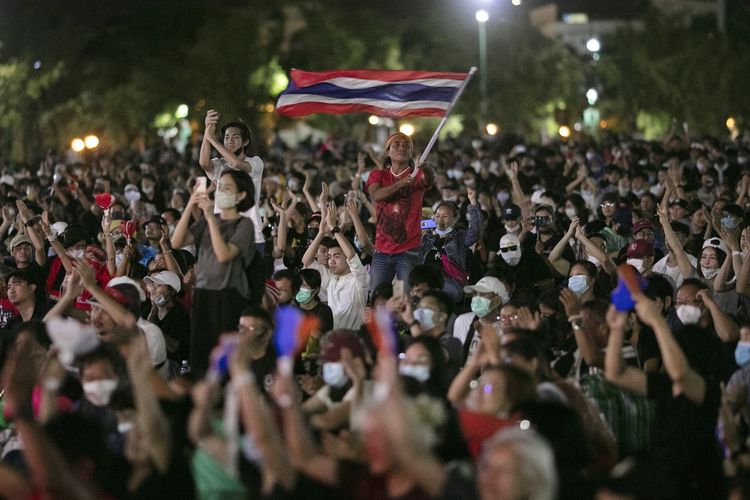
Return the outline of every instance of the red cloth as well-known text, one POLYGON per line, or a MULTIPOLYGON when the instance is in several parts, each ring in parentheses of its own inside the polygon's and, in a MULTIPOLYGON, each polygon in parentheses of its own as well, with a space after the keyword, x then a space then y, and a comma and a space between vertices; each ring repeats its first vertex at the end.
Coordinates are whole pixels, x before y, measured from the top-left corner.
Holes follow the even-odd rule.
POLYGON ((7 297, 2 297, 0 300, 0 328, 4 328, 10 320, 19 314, 19 312, 15 306, 10 301, 7 297))
MULTIPOLYGON (((375 249, 380 252, 388 254, 400 253, 417 248, 421 242, 421 224, 423 199, 426 188, 424 181, 424 173, 420 170, 416 176, 415 182, 411 186, 403 188, 394 194, 388 199, 376 202, 376 210, 377 216, 375 249)), ((366 187, 368 193, 371 186, 375 184, 386 187, 411 174, 413 166, 397 177, 393 175, 391 169, 375 170, 370 173, 366 187)))
MULTIPOLYGON (((56 256, 50 264, 50 269, 46 283, 46 288, 47 296, 55 300, 59 300, 60 296, 60 290, 55 288, 59 273, 65 276, 65 271, 62 265, 62 261, 56 256)), ((106 264, 96 263, 90 260, 89 264, 94 266, 97 284, 102 288, 106 288, 107 285, 112 278, 107 268, 106 264)), ((86 289, 76 299, 74 306, 75 309, 86 311, 90 310, 91 306, 88 303, 92 296, 86 289)))
POLYGON ((502 419, 483 413, 474 412, 466 410, 459 410, 458 414, 463 434, 473 458, 476 461, 480 453, 483 442, 494 435, 498 431, 513 426, 516 421, 502 419))

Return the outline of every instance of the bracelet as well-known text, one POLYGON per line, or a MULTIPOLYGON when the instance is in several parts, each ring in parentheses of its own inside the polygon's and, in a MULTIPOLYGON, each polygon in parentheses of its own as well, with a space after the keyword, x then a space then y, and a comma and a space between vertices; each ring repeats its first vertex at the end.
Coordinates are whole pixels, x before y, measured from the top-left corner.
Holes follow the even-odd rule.
POLYGON ((336 234, 341 232, 341 228, 337 225, 331 229, 331 233, 335 235, 336 234))
POLYGON ((741 256, 742 254, 742 252, 740 251, 733 251, 731 252, 732 256, 741 256))
POLYGON ((171 249, 167 251, 166 251, 161 252, 165 255, 171 254, 174 252, 171 249))
POLYGON ((57 235, 52 234, 48 236, 46 238, 49 242, 53 242, 57 240, 57 235))

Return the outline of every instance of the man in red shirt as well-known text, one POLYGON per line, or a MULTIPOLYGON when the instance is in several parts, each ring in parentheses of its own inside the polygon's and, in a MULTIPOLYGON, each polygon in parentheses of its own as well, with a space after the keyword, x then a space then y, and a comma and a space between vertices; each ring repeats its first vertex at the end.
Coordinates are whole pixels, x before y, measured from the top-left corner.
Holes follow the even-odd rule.
POLYGON ((391 282, 395 276, 406 284, 411 270, 417 263, 419 248, 421 241, 421 213, 424 193, 434 182, 435 174, 432 168, 414 164, 412 160, 413 146, 410 136, 397 132, 387 137, 385 145, 386 158, 383 169, 373 171, 368 178, 366 189, 376 206, 377 217, 375 251, 370 268, 370 291, 374 290, 379 284, 391 282), (416 175, 411 175, 417 169, 416 175))

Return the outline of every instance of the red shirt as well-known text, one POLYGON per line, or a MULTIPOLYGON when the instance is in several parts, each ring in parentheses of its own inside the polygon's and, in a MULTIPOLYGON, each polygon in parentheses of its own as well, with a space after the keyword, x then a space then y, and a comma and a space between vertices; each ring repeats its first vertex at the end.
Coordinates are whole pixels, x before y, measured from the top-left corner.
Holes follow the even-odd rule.
POLYGON ((483 442, 491 437, 498 431, 514 425, 514 421, 504 419, 500 419, 488 414, 461 409, 458 413, 461 429, 472 456, 476 460, 480 454, 483 442))
MULTIPOLYGON (((421 220, 423 197, 426 190, 423 173, 420 168, 413 184, 398 191, 385 200, 376 202, 376 213, 377 217, 375 250, 388 254, 402 253, 417 248, 421 242, 421 220)), ((398 176, 394 176, 391 169, 375 170, 370 173, 366 186, 368 192, 371 185, 377 184, 381 187, 386 187, 407 176, 411 175, 414 167, 410 167, 398 176)))
MULTIPOLYGON (((46 285, 46 291, 48 298, 57 301, 61 296, 59 288, 61 282, 65 275, 65 270, 59 257, 55 257, 51 263, 46 285)), ((105 264, 89 261, 89 264, 94 266, 97 284, 102 288, 106 288, 107 284, 112 278, 105 264)), ((89 311, 92 308, 88 302, 92 296, 86 289, 75 299, 74 308, 85 311, 89 311)))

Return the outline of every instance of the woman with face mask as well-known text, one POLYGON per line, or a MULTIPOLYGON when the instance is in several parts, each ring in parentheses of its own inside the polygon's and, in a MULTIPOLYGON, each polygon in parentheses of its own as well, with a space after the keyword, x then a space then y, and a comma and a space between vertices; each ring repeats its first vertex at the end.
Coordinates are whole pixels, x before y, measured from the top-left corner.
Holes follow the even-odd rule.
POLYGON ((189 341, 188 334, 190 330, 190 316, 178 299, 178 295, 182 288, 181 280, 174 272, 166 270, 154 272, 143 279, 152 306, 147 320, 159 327, 163 333, 166 345, 168 362, 170 363, 170 373, 176 373, 181 361, 189 359, 189 341))
POLYGON ((575 294, 582 303, 586 302, 594 298, 594 285, 596 274, 592 268, 596 268, 593 264, 587 261, 577 261, 571 268, 567 284, 569 289, 575 294))
POLYGON ((191 367, 200 371, 208 368, 208 355, 212 347, 217 343, 219 334, 236 328, 240 314, 250 299, 250 286, 245 267, 253 258, 255 251, 253 222, 240 214, 254 205, 254 186, 250 178, 242 172, 230 169, 221 176, 219 187, 215 193, 215 205, 219 210, 218 217, 214 212, 214 206, 205 192, 195 190, 191 197, 185 210, 176 227, 171 240, 172 248, 180 248, 194 243, 198 249, 198 257, 195 267, 195 288, 193 292, 193 313, 191 335, 191 367), (192 214, 196 207, 202 212, 202 217, 190 225, 192 214))
POLYGON ((355 396, 357 390, 364 390, 369 393, 372 387, 370 382, 366 380, 368 371, 365 361, 365 347, 359 336, 349 331, 335 330, 321 337, 321 349, 318 360, 324 385, 307 400, 303 403, 301 408, 304 414, 313 416, 311 423, 316 427, 329 429, 338 428, 349 420, 350 403, 355 396))
POLYGON ((399 372, 401 376, 413 379, 420 383, 422 390, 429 395, 442 398, 446 395, 449 382, 446 371, 445 355, 441 345, 436 339, 426 336, 412 337, 406 348, 399 358, 399 372))

